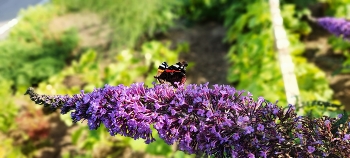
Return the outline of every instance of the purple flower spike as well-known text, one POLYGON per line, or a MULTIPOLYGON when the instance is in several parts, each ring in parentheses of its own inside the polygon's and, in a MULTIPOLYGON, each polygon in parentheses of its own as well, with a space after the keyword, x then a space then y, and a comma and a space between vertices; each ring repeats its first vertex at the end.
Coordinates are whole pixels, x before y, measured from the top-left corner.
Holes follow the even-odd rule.
POLYGON ((350 39, 350 21, 347 20, 343 18, 342 18, 325 17, 321 18, 318 18, 317 21, 322 27, 326 29, 331 33, 337 36, 341 36, 345 39, 350 39))
POLYGON ((178 143, 178 149, 190 153, 203 153, 217 157, 308 157, 311 153, 317 157, 328 155, 346 157, 350 156, 350 146, 348 126, 340 126, 336 123, 338 119, 326 117, 315 119, 298 116, 295 112, 295 107, 291 105, 284 109, 276 105, 277 103, 270 103, 260 96, 255 102, 250 93, 243 95, 244 91, 238 91, 233 87, 225 85, 215 85, 210 89, 207 84, 192 84, 187 86, 179 85, 177 89, 170 85, 163 84, 148 88, 141 83, 136 83, 128 87, 123 85, 113 86, 106 85, 102 88, 98 88, 90 93, 82 93, 71 96, 58 96, 38 95, 31 87, 26 92, 35 103, 56 109, 60 107, 62 115, 70 111, 73 122, 77 122, 81 120, 86 120, 90 130, 98 129, 103 123, 112 137, 118 134, 136 139, 142 138, 147 144, 155 141, 151 129, 152 125, 162 139, 168 144, 178 143), (332 129, 338 129, 334 135, 332 129))

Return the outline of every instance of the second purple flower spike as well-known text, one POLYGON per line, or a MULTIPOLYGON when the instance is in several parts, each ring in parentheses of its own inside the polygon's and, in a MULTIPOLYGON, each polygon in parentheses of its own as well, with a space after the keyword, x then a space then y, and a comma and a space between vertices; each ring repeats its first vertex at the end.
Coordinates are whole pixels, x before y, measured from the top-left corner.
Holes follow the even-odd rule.
POLYGON ((318 18, 317 21, 322 27, 326 29, 331 33, 337 36, 343 37, 345 39, 350 40, 350 21, 347 20, 343 18, 342 18, 325 17, 321 18, 318 18))

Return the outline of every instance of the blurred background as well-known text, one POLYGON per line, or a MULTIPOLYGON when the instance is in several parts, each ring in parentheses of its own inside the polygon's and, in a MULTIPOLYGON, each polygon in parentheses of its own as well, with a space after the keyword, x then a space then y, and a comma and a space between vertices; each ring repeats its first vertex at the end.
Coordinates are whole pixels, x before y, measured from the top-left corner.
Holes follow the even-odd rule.
MULTIPOLYGON (((164 61, 172 64, 184 60, 188 61, 187 84, 194 83, 226 84, 252 92, 255 98, 262 96, 272 102, 278 101, 279 105, 285 107, 287 104, 281 72, 274 47, 274 41, 268 0, 246 0, 242 1, 228 0, 106 0, 84 0, 18 1, 0 0, 0 27, 9 26, 9 20, 15 19, 10 27, 1 33, 0 54, 0 157, 58 157, 119 157, 123 158, 136 157, 142 158, 163 157, 196 157, 176 150, 176 146, 169 146, 157 137, 157 141, 147 146, 142 140, 135 140, 119 136, 111 137, 104 127, 91 131, 84 123, 72 124, 69 114, 60 116, 60 111, 56 111, 33 104, 24 93, 28 87, 34 87, 39 94, 61 95, 66 94, 76 94, 83 90, 90 93, 95 87, 102 87, 106 84, 115 85, 142 82, 151 87, 159 64, 164 61)), ((343 109, 350 109, 350 42, 331 35, 310 19, 327 16, 346 18, 350 18, 350 0, 281 0, 280 7, 288 37, 291 44, 289 48, 293 60, 302 102, 301 108, 303 114, 318 117, 325 115, 335 116, 343 109), (315 100, 332 103, 333 107, 314 102, 315 100)))

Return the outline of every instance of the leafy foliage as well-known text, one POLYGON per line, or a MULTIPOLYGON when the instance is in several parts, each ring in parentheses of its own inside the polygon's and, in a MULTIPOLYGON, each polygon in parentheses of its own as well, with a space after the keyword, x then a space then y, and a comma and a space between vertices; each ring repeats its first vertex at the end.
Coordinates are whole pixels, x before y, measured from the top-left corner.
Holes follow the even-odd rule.
POLYGON ((68 12, 75 12, 77 11, 88 10, 100 13, 105 21, 109 23, 113 29, 113 33, 111 38, 114 40, 113 44, 119 48, 120 47, 125 48, 125 46, 129 47, 133 47, 140 39, 145 34, 151 37, 155 33, 165 31, 168 27, 173 25, 173 21, 177 16, 173 13, 173 9, 179 6, 179 2, 171 0, 141 0, 143 1, 135 0, 106 0, 102 1, 88 0, 53 0, 54 4, 65 7, 68 12))
POLYGON ((20 147, 12 145, 14 144, 14 140, 10 137, 9 136, 9 132, 17 128, 18 126, 16 123, 15 119, 19 111, 19 107, 15 102, 14 98, 17 98, 11 94, 11 87, 14 83, 10 80, 6 80, 0 76, 0 101, 1 99, 0 106, 0 141, 1 139, 0 148, 0 158, 13 157, 17 157, 21 158, 25 156, 21 153, 20 147))
POLYGON ((0 42, 0 76, 1 76, 8 80, 13 80, 15 88, 22 90, 31 85, 36 84, 61 70, 65 66, 66 61, 73 50, 77 47, 78 41, 77 32, 74 30, 68 30, 62 33, 52 33, 47 29, 48 23, 57 12, 56 8, 52 7, 35 7, 37 8, 32 8, 22 13, 23 17, 19 22, 12 30, 8 39, 0 42))
POLYGON ((324 115, 332 117, 337 117, 338 115, 344 113, 342 114, 347 115, 347 112, 343 111, 345 107, 336 103, 322 101, 316 100, 312 100, 314 101, 302 102, 301 105, 303 107, 302 110, 308 112, 304 114, 310 117, 314 117, 318 118, 324 116, 324 115))
MULTIPOLYGON (((286 102, 283 89, 283 83, 281 79, 282 77, 275 57, 275 53, 273 49, 273 40, 271 22, 269 11, 264 8, 268 8, 268 3, 264 1, 256 1, 246 5, 244 13, 239 6, 232 6, 230 10, 236 14, 227 14, 227 19, 232 18, 229 16, 235 16, 240 13, 235 23, 229 26, 227 37, 227 41, 234 43, 231 47, 227 56, 232 65, 229 70, 227 78, 229 82, 237 83, 237 89, 245 89, 258 96, 262 96, 264 93, 264 97, 269 100, 273 100, 278 99, 282 104, 286 102), (231 9, 237 9, 237 11, 233 10, 231 9), (274 92, 272 93, 265 93, 267 92, 274 92)), ((232 5, 243 5, 241 3, 232 5)))
POLYGON ((225 0, 182 0, 182 7, 178 9, 179 15, 189 24, 191 24, 191 22, 197 22, 210 21, 208 20, 215 21, 219 21, 219 22, 223 21, 224 17, 224 13, 222 11, 227 9, 228 5, 229 7, 231 3, 235 3, 233 1, 225 0))
POLYGON ((0 88, 1 86, 0 93, 0 101, 1 99, 0 108, 0 112, 1 110, 0 117, 0 132, 4 132, 5 133, 16 126, 14 120, 18 112, 18 107, 14 102, 12 96, 9 92, 10 90, 11 92, 11 85, 12 85, 11 81, 0 78, 0 88))
MULTIPOLYGON (((245 11, 239 10, 236 11, 232 10, 235 14, 241 13, 235 23, 229 26, 227 37, 227 41, 234 43, 231 47, 228 57, 233 66, 229 69, 228 81, 232 82, 237 84, 237 88, 243 89, 244 88, 258 96, 264 95, 268 100, 275 99, 279 99, 280 102, 285 103, 286 101, 283 84, 272 41, 274 41, 271 30, 272 30, 269 10, 264 9, 269 7, 268 2, 257 0, 246 5, 245 11)), ((304 22, 299 19, 309 12, 305 11, 296 13, 294 5, 290 4, 282 4, 282 14, 289 39, 291 43, 290 50, 293 55, 293 59, 296 66, 296 73, 302 99, 303 98, 325 100, 331 99, 332 91, 329 87, 328 83, 323 72, 312 64, 307 63, 305 58, 301 56, 304 50, 304 45, 299 41, 300 35, 307 34, 311 31, 309 26, 304 22)), ((230 8, 240 8, 233 6, 230 8)), ((229 15, 227 18, 230 19, 229 15)))
POLYGON ((3 141, 0 144, 0 158, 14 158, 12 157, 21 158, 25 158, 26 156, 21 153, 20 148, 13 146, 14 140, 8 137, 6 137, 0 133, 0 139, 3 141))
POLYGON ((338 1, 330 0, 324 0, 328 6, 327 11, 326 9, 326 14, 329 15, 336 17, 350 18, 350 1, 348 0, 336 0, 338 1))

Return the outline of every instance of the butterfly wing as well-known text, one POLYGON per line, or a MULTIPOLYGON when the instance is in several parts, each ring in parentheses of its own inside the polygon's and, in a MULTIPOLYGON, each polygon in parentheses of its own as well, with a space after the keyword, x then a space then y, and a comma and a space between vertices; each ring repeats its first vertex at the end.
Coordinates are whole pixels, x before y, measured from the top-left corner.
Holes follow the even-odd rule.
POLYGON ((165 83, 169 83, 173 86, 177 88, 177 86, 175 83, 175 82, 179 82, 179 84, 184 84, 186 80, 185 69, 186 66, 188 65, 187 62, 183 61, 184 62, 179 62, 173 65, 169 66, 167 66, 166 62, 164 62, 158 67, 158 71, 157 76, 153 76, 162 84, 165 83))
POLYGON ((159 65, 157 72, 157 75, 153 77, 156 78, 158 78, 156 79, 160 82, 162 82, 158 79, 159 77, 164 71, 168 69, 168 64, 165 62, 163 62, 163 63, 159 65))

